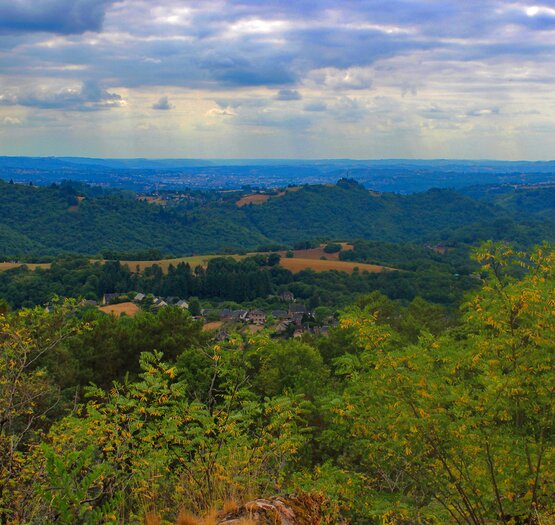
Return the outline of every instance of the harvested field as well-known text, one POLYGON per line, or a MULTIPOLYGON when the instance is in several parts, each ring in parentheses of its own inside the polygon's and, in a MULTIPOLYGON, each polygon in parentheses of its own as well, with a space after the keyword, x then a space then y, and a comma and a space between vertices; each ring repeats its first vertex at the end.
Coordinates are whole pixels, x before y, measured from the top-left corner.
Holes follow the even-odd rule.
POLYGON ((247 195, 243 197, 236 202, 236 206, 241 207, 250 204, 262 204, 269 200, 270 195, 266 194, 253 194, 251 195, 247 195))
POLYGON ((221 328, 224 322, 220 321, 215 321, 213 322, 209 322, 204 324, 202 330, 205 332, 217 330, 221 328))
POLYGON ((272 195, 270 194, 256 194, 246 195, 236 202, 236 205, 239 207, 244 206, 248 204, 262 204, 268 201, 270 197, 283 197, 287 193, 292 192, 296 192, 303 188, 300 186, 291 186, 293 187, 288 187, 284 190, 272 195))
POLYGON ((123 303, 115 304, 99 307, 99 310, 105 313, 113 315, 119 317, 123 314, 129 316, 133 316, 137 314, 141 309, 135 304, 131 302, 125 302, 123 303))
POLYGON ((42 263, 38 264, 28 263, 16 263, 2 262, 0 265, 0 271, 10 270, 11 269, 20 267, 26 265, 30 270, 34 270, 38 268, 46 269, 51 267, 50 263, 42 263))
POLYGON ((294 257, 296 258, 281 258, 280 265, 294 273, 296 273, 306 269, 311 269, 317 272, 321 272, 334 270, 350 273, 354 272, 354 268, 359 268, 360 272, 367 271, 373 273, 390 270, 394 270, 383 266, 335 260, 304 259, 294 257))
MULTIPOLYGON (((326 257, 327 260, 339 260, 339 252, 333 253, 326 253, 324 250, 325 245, 323 243, 320 247, 316 248, 301 250, 296 250, 293 252, 295 258, 304 259, 314 259, 318 260, 322 257, 326 257)), ((342 250, 349 250, 353 248, 351 244, 342 242, 344 243, 338 243, 342 245, 342 250)), ((279 253, 283 257, 285 257, 286 252, 284 251, 279 253)))

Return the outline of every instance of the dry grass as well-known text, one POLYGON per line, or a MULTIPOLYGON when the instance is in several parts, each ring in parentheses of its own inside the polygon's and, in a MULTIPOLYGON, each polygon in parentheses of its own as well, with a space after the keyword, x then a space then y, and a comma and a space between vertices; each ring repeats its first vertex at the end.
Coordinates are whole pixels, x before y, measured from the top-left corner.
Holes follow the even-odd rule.
POLYGON ((145 516, 145 525, 159 525, 161 524, 161 520, 157 512, 153 511, 149 511, 145 516))
MULTIPOLYGON (((318 260, 322 257, 324 257, 328 260, 339 260, 339 252, 331 253, 326 253, 324 250, 325 244, 321 244, 318 248, 314 248, 301 250, 293 250, 294 258, 305 259, 313 259, 318 260)), ((349 250, 353 249, 353 245, 345 242, 339 243, 342 247, 342 250, 349 250)), ((286 257, 286 252, 284 251, 279 253, 282 257, 286 257)))
POLYGON ((235 512, 239 509, 239 505, 236 500, 230 499, 228 499, 224 501, 223 505, 223 509, 224 513, 228 513, 235 512))
POLYGON ((30 270, 34 270, 38 268, 46 269, 50 268, 51 265, 48 263, 33 264, 29 263, 30 264, 22 263, 16 263, 2 262, 0 265, 0 271, 10 270, 11 269, 20 267, 24 265, 28 267, 30 270))
POLYGON ((176 521, 176 525, 200 525, 202 522, 196 517, 192 514, 186 511, 181 511, 178 516, 176 521))
POLYGON ((125 302, 123 303, 115 304, 99 307, 99 310, 105 313, 113 315, 119 317, 123 314, 131 317, 137 314, 141 309, 135 304, 131 302, 125 302))
POLYGON ((265 194, 253 194, 251 195, 247 195, 243 197, 236 202, 236 206, 241 207, 250 204, 262 204, 268 201, 271 195, 265 194))
POLYGON ((217 525, 219 520, 218 517, 218 511, 214 509, 208 512, 199 523, 199 525, 217 525))
POLYGON ((283 191, 278 192, 278 193, 273 195, 265 194, 255 194, 247 195, 238 200, 235 204, 239 207, 244 206, 248 204, 262 204, 268 201, 270 197, 282 197, 288 193, 292 192, 296 192, 303 188, 300 186, 295 186, 293 187, 288 187, 283 191))
POLYGON ((353 262, 334 260, 305 259, 297 258, 282 258, 280 262, 281 266, 289 270, 294 273, 296 273, 306 269, 311 269, 317 272, 321 272, 333 270, 341 271, 349 273, 353 273, 354 269, 358 267, 360 271, 367 271, 371 273, 375 273, 387 270, 391 270, 393 269, 382 266, 353 262))
POLYGON ((205 333, 206 332, 217 330, 222 327, 223 323, 222 321, 212 321, 214 322, 209 322, 204 324, 202 329, 205 333))

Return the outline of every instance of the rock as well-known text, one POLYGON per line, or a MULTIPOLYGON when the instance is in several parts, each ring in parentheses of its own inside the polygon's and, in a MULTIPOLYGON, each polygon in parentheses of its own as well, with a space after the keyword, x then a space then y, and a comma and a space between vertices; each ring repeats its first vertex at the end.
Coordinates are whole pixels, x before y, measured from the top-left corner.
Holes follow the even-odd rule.
POLYGON ((267 499, 258 499, 247 503, 234 511, 219 517, 218 525, 266 525, 330 525, 338 523, 325 515, 324 508, 326 501, 325 497, 315 494, 303 494, 280 497, 274 497, 267 499))

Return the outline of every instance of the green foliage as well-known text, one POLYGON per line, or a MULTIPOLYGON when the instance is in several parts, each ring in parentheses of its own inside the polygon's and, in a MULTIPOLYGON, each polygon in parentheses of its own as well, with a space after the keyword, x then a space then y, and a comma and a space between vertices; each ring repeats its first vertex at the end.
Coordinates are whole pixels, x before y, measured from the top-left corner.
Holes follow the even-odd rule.
POLYGON ((354 180, 342 180, 335 186, 309 185, 259 206, 236 207, 233 201, 222 199, 220 192, 209 192, 198 196, 199 204, 164 207, 138 200, 132 192, 96 192, 83 186, 69 184, 47 187, 34 187, 0 182, 0 256, 19 256, 31 254, 52 255, 70 251, 91 255, 105 252, 117 259, 126 252, 146 252, 147 259, 153 256, 151 250, 185 255, 195 253, 234 253, 242 249, 254 250, 258 246, 291 245, 309 247, 315 244, 302 239, 335 238, 361 238, 393 242, 452 241, 475 242, 487 239, 514 239, 527 245, 544 239, 553 240, 553 223, 548 214, 553 208, 538 206, 531 201, 530 208, 538 212, 539 221, 532 214, 522 218, 518 206, 499 206, 448 190, 434 190, 406 196, 394 194, 372 195, 354 180))
POLYGON ((51 424, 51 417, 55 415, 59 399, 57 386, 49 376, 44 366, 45 357, 70 336, 88 328, 72 318, 76 307, 75 302, 67 302, 58 306, 49 314, 43 308, 0 314, 0 522, 24 520, 27 513, 32 511, 32 506, 24 505, 32 492, 31 487, 40 464, 33 460, 32 451, 41 435, 51 424))
POLYGON ((470 523, 534 523, 536 508, 552 509, 551 490, 555 468, 555 443, 553 438, 555 366, 552 341, 555 332, 553 313, 545 306, 553 302, 554 278, 554 255, 546 247, 540 248, 528 258, 502 245, 486 244, 476 254, 489 276, 483 289, 468 303, 465 328, 438 338, 423 333, 416 344, 398 346, 396 334, 377 322, 377 315, 354 310, 341 319, 344 327, 353 331, 362 352, 357 359, 339 359, 336 366, 349 377, 341 402, 330 401, 331 433, 325 437, 327 446, 341 454, 343 467, 354 470, 365 482, 364 490, 374 494, 377 508, 398 520, 470 523), (525 267, 526 274, 520 280, 510 276, 512 266, 525 267))
POLYGON ((60 523, 66 525, 71 525, 76 523, 91 525, 117 522, 117 507, 121 504, 117 498, 108 499, 104 489, 104 480, 109 474, 110 466, 106 463, 95 464, 95 449, 91 446, 83 450, 65 451, 62 455, 58 456, 52 447, 42 443, 42 450, 45 460, 45 475, 38 489, 41 498, 49 502, 50 511, 53 516, 51 523, 60 523))
POLYGON ((179 377, 177 368, 161 361, 161 353, 143 353, 140 359, 142 371, 139 382, 115 385, 111 392, 92 388, 89 394, 93 398, 84 408, 83 416, 63 419, 51 435, 53 449, 57 451, 55 462, 70 463, 66 468, 58 467, 65 476, 75 475, 66 484, 76 484, 99 496, 87 498, 94 512, 100 509, 96 502, 105 501, 114 504, 125 496, 118 515, 128 515, 130 520, 138 519, 136 512, 145 505, 154 504, 162 513, 185 507, 195 511, 205 510, 230 498, 240 498, 250 491, 260 491, 269 486, 278 491, 284 472, 284 468, 297 452, 304 439, 300 430, 302 410, 297 398, 280 396, 258 402, 244 390, 237 374, 228 368, 221 349, 215 347, 212 359, 218 389, 211 392, 208 403, 192 400, 186 394, 186 385, 179 377), (94 457, 95 463, 89 474, 82 479, 83 454, 86 459, 94 457), (73 454, 65 455, 64 450, 80 450, 78 468, 72 466, 76 459, 73 454), (102 480, 100 487, 95 483, 100 472, 102 480), (102 497, 95 492, 100 488, 102 497))
MULTIPOLYGON (((296 490, 320 492, 352 524, 541 524, 540 516, 552 515, 555 462, 555 371, 554 338, 555 254, 546 244, 527 254, 505 244, 486 243, 473 253, 482 276, 481 288, 466 297, 458 320, 445 307, 417 297, 403 303, 376 291, 358 295, 326 337, 304 336, 302 340, 273 339, 263 332, 249 337, 232 333, 224 343, 210 342, 187 312, 174 308, 118 319, 82 309, 76 302, 57 303, 49 313, 42 308, 0 313, 0 522, 5 523, 144 523, 145 512, 153 510, 169 523, 182 508, 197 514, 220 506, 227 500, 238 501, 296 490), (87 398, 78 395, 90 380, 99 384, 86 388, 87 398)), ((327 279, 329 290, 364 281, 309 273, 287 285, 325 290, 319 279, 327 279)), ((218 259, 214 268, 240 272, 235 263, 218 259)), ((315 322, 328 322, 332 310, 319 306, 315 322)), ((122 277, 116 263, 109 272, 116 279, 122 277)), ((244 268, 258 268, 256 261, 249 260, 244 268)), ((197 278, 205 279, 209 272, 198 272, 197 278)))
POLYGON ((324 252, 330 254, 340 252, 342 248, 340 244, 336 243, 327 243, 324 248, 324 252))

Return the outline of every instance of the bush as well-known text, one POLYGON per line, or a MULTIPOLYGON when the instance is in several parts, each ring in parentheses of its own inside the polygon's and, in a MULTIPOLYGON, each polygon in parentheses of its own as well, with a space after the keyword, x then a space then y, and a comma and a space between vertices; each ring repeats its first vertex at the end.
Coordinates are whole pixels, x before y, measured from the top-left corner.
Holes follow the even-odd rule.
POLYGON ((324 248, 324 252, 327 253, 335 253, 340 252, 342 248, 340 244, 336 243, 328 243, 324 248))

